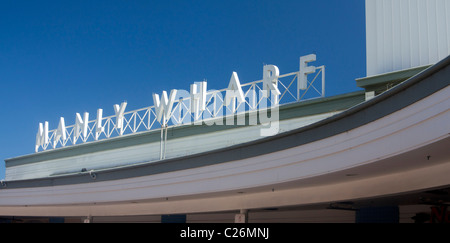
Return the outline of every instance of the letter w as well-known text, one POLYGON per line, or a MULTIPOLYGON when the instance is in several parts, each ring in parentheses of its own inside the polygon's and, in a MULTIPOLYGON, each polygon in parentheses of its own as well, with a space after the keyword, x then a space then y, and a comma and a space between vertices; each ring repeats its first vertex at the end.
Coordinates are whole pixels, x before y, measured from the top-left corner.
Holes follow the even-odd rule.
POLYGON ((168 99, 167 93, 168 92, 164 91, 163 92, 161 99, 160 99, 158 94, 153 94, 153 97, 157 119, 160 123, 163 116, 164 114, 164 119, 163 123, 165 124, 166 122, 170 117, 172 109, 176 96, 177 90, 173 89, 174 90, 171 90, 169 98, 168 99))

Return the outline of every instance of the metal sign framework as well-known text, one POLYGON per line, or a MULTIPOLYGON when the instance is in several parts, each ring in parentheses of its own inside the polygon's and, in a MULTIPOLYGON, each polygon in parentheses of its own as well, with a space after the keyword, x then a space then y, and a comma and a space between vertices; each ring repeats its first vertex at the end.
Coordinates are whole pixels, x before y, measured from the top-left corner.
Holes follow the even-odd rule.
MULTIPOLYGON (((190 124, 201 124, 209 118, 215 118, 239 114, 247 111, 252 111, 267 108, 267 103, 272 104, 285 104, 323 97, 325 96, 325 66, 314 67, 309 65, 310 71, 306 74, 316 74, 311 81, 307 80, 301 89, 299 77, 306 73, 299 71, 277 76, 277 84, 280 94, 277 101, 273 101, 273 96, 265 97, 262 95, 256 95, 264 91, 263 80, 254 81, 240 85, 246 98, 243 102, 236 101, 236 108, 234 109, 230 106, 224 106, 227 89, 215 90, 209 90, 206 94, 206 106, 205 110, 198 113, 193 112, 191 108, 191 97, 187 96, 179 99, 174 102, 173 107, 168 118, 164 117, 161 122, 157 118, 157 112, 155 105, 141 109, 125 112, 126 102, 114 106, 117 115, 105 117, 97 113, 97 119, 89 121, 85 124, 82 124, 85 130, 80 131, 80 123, 77 121, 84 121, 77 113, 76 124, 65 127, 62 119, 62 125, 65 129, 61 129, 61 121, 58 128, 53 130, 48 130, 48 121, 44 125, 41 123, 36 139, 36 153, 40 148, 43 150, 51 149, 84 143, 152 130, 161 129, 161 139, 163 142, 163 130, 169 127, 190 124), (317 81, 320 74, 321 80, 317 81), (120 113, 120 120, 117 114, 120 113), (119 109, 123 109, 121 114, 119 109)), ((103 112, 100 108, 98 112, 103 112)))

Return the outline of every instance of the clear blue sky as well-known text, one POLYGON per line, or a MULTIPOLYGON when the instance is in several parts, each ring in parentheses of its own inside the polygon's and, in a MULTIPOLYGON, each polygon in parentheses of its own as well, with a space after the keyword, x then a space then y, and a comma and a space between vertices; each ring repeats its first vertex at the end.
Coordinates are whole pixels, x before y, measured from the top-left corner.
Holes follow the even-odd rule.
POLYGON ((65 117, 67 125, 72 125, 76 113, 88 112, 95 115, 98 108, 104 108, 104 116, 114 115, 113 105, 128 100, 127 111, 153 105, 151 94, 173 89, 189 89, 189 85, 195 81, 208 80, 208 89, 226 89, 232 72, 236 70, 242 83, 261 79, 263 64, 273 64, 278 66, 281 74, 298 70, 300 56, 315 53, 317 57, 316 65, 326 65, 327 96, 359 90, 354 79, 365 76, 365 15, 364 0, 222 0, 118 1, 114 0, 40 1, 6 0, 0 2, 0 99, 1 105, 0 134, 0 179, 4 178, 4 159, 34 153, 35 138, 39 122, 50 121, 50 129, 56 129, 59 117, 65 117))

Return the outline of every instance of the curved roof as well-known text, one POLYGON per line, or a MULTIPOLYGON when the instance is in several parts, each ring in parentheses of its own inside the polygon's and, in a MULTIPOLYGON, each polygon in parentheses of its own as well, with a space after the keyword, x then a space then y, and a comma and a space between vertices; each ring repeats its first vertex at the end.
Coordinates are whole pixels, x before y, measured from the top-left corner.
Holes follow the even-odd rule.
POLYGON ((442 186, 450 184, 448 177, 450 170, 450 154, 448 150, 450 129, 449 125, 450 115, 449 108, 450 56, 419 74, 378 96, 331 117, 311 125, 273 136, 229 147, 183 157, 154 162, 56 177, 9 182, 0 192, 0 206, 24 205, 40 207, 44 205, 71 205, 84 212, 89 209, 116 210, 121 206, 124 214, 143 213, 132 210, 158 210, 163 213, 221 210, 279 205, 310 204, 322 202, 379 196, 442 186), (142 201, 142 207, 135 206, 142 201), (115 209, 109 207, 115 203, 115 209))

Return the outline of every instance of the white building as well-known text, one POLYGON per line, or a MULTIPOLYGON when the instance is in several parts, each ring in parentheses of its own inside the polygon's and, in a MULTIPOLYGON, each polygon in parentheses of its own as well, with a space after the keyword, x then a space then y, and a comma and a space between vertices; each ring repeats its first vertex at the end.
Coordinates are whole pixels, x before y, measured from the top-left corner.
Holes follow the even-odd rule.
MULTIPOLYGON (((450 201, 450 153, 448 149, 450 142, 450 59, 449 55, 450 45, 450 2, 436 0, 420 1, 366 0, 367 28, 367 77, 355 80, 364 91, 285 104, 279 107, 279 134, 266 137, 260 137, 261 125, 228 126, 212 125, 184 125, 168 127, 165 133, 161 129, 144 131, 76 145, 61 147, 6 160, 6 181, 2 181, 0 192, 0 213, 5 221, 16 219, 26 222, 30 220, 76 222, 165 222, 169 221, 194 222, 233 222, 243 220, 247 222, 407 222, 422 221, 442 221, 445 207, 450 201)), ((247 121, 259 112, 249 111, 233 118, 244 117, 247 121)), ((292 73, 298 80, 301 73, 292 73)))

